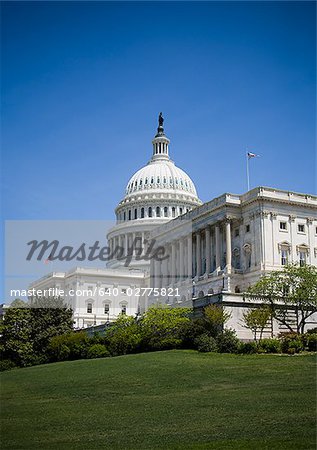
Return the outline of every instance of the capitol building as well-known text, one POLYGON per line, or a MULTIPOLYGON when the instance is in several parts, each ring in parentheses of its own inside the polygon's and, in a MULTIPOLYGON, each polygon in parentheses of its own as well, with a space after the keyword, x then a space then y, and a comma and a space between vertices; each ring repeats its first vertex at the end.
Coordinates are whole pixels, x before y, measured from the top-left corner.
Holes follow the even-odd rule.
MULTIPOLYGON (((162 303, 173 306, 202 307, 209 303, 220 302, 232 314, 227 326, 235 328, 240 338, 249 338, 250 331, 242 327, 241 321, 244 310, 252 305, 246 303, 242 293, 263 275, 273 270, 279 270, 289 262, 317 265, 317 196, 264 187, 257 187, 241 195, 226 193, 206 203, 199 199, 194 183, 186 172, 176 166, 170 157, 169 148, 170 141, 164 132, 162 113, 160 113, 157 131, 152 141, 153 151, 149 162, 132 176, 126 186, 125 194, 115 210, 116 224, 107 232, 107 241, 112 257, 105 268, 99 269, 76 267, 66 272, 53 272, 31 284, 30 289, 61 289, 66 293, 65 299, 73 309, 75 328, 82 328, 103 324, 116 319, 119 314, 138 315, 154 304, 162 303), (69 296, 69 292, 81 291, 87 295, 69 296)), ((275 323, 274 332, 281 331, 275 323)), ((313 324, 317 318, 312 316, 313 324)))

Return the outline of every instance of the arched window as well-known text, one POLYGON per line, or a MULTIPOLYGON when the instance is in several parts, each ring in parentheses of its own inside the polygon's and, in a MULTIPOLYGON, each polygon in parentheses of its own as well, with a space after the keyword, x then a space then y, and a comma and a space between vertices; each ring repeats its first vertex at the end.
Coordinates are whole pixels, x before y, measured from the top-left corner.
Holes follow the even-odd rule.
POLYGON ((168 208, 166 207, 164 207, 164 217, 168 217, 168 208))
POLYGON ((128 220, 131 220, 131 210, 129 210, 128 213, 128 220))
POLYGON ((141 218, 144 218, 145 212, 144 207, 142 207, 141 210, 141 218))
POLYGON ((151 217, 152 217, 152 207, 149 207, 148 212, 148 216, 151 217))
POLYGON ((135 209, 134 212, 134 219, 137 219, 137 209, 135 209))
POLYGON ((204 296, 204 292, 203 291, 199 291, 198 296, 199 298, 203 298, 204 296))
POLYGON ((124 210, 124 216, 123 214, 124 220, 125 222, 126 218, 126 212, 124 210))
POLYGON ((181 206, 179 210, 180 214, 181 216, 183 213, 183 209, 181 206))
POLYGON ((105 304, 104 307, 104 314, 109 314, 110 306, 109 304, 105 304))
POLYGON ((160 217, 160 208, 158 205, 156 208, 156 216, 159 217, 160 217))
POLYGON ((87 313, 92 313, 92 303, 90 302, 88 303, 87 304, 87 313))
POLYGON ((174 206, 173 208, 172 206, 172 217, 175 217, 175 211, 176 211, 174 206))

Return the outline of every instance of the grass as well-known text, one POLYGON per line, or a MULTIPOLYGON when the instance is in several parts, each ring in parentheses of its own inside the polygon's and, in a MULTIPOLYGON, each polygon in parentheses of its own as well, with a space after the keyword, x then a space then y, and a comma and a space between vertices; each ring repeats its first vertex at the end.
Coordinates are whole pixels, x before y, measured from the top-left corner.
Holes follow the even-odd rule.
POLYGON ((2 449, 59 449, 208 449, 304 449, 315 449, 315 361, 315 355, 301 356, 202 354, 192 351, 175 350, 110 358, 59 363, 9 371, 1 374, 2 449))

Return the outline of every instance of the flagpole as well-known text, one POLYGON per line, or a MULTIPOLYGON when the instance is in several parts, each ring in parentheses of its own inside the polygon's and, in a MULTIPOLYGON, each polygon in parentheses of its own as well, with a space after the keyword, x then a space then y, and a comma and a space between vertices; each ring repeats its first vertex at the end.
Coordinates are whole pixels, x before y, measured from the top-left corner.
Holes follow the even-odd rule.
POLYGON ((250 159, 248 155, 248 151, 246 154, 246 164, 247 180, 247 191, 251 190, 250 189, 250 184, 249 167, 249 159, 250 159))

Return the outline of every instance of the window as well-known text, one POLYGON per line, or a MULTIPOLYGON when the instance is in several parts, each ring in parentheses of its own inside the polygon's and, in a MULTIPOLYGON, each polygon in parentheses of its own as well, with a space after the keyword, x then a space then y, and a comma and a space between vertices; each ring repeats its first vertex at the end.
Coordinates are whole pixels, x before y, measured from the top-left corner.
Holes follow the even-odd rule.
POLYGON ((287 223, 283 221, 284 222, 280 222, 279 226, 280 230, 284 230, 283 231, 287 230, 287 223))
POLYGON ((88 303, 87 306, 87 313, 92 313, 92 303, 88 303))
POLYGON ((175 207, 172 207, 172 217, 175 217, 175 207))
POLYGON ((306 260, 307 252, 303 250, 302 249, 299 253, 299 262, 301 267, 305 265, 306 265, 306 260))
POLYGON ((156 216, 159 217, 160 217, 160 207, 156 207, 156 216))
POLYGON ((131 220, 131 210, 129 210, 128 213, 128 220, 131 220))
POLYGON ((143 206, 141 209, 141 218, 144 218, 144 215, 145 211, 143 206))
POLYGON ((122 294, 126 295, 127 293, 127 289, 126 288, 122 288, 121 291, 122 294))
POLYGON ((281 265, 287 265, 288 259, 288 253, 286 249, 282 249, 281 252, 281 265))
POLYGON ((151 217, 152 217, 152 207, 149 207, 148 212, 148 216, 151 217))
POLYGON ((110 288, 108 287, 106 288, 105 289, 105 293, 106 295, 110 295, 110 288))
POLYGON ((239 235, 239 228, 236 228, 234 231, 235 238, 236 237, 240 236, 239 235))
POLYGON ((109 304, 105 304, 104 307, 104 314, 109 314, 110 306, 109 304))
POLYGON ((246 225, 246 229, 245 227, 246 233, 250 232, 250 224, 246 225))
POLYGON ((168 208, 166 207, 164 207, 164 217, 168 217, 168 208))
POLYGON ((135 209, 134 212, 134 219, 137 219, 137 209, 135 209))
POLYGON ((298 232, 301 233, 305 233, 305 225, 303 224, 298 224, 298 232))
POLYGON ((183 213, 183 209, 181 206, 179 210, 180 214, 181 216, 183 213))
POLYGON ((126 305, 122 305, 121 310, 122 315, 126 315, 127 306, 126 305))
POLYGON ((126 219, 126 212, 124 212, 124 222, 126 219))

